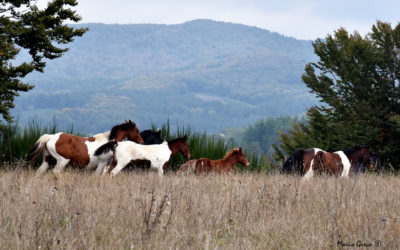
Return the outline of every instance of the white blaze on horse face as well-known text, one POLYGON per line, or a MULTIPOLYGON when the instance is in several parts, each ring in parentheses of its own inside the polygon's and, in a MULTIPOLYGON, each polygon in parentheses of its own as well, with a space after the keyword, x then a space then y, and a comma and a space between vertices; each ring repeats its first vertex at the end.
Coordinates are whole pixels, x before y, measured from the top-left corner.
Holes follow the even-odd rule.
POLYGON ((343 151, 336 151, 338 152, 334 152, 334 153, 339 155, 341 159, 343 166, 343 170, 341 176, 344 177, 348 177, 349 172, 351 165, 351 164, 348 158, 344 153, 343 151))
MULTIPOLYGON (((312 177, 313 177, 313 171, 312 167, 313 169, 314 158, 311 160, 310 165, 310 167, 308 171, 305 175, 304 177, 307 181, 308 180, 312 177)), ((319 151, 326 152, 318 148, 313 148, 314 150, 314 156, 312 157, 316 157, 315 156, 319 151)))

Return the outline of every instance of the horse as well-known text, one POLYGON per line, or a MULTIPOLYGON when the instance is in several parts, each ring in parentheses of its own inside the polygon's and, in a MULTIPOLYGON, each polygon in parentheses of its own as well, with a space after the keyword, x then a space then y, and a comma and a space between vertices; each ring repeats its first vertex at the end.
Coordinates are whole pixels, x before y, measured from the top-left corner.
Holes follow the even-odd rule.
POLYGON ((314 170, 318 173, 325 173, 338 176, 348 176, 358 165, 366 166, 369 171, 373 166, 371 158, 371 154, 366 146, 354 146, 354 147, 341 151, 337 151, 333 153, 326 152, 318 148, 312 148, 303 150, 301 149, 294 152, 284 163, 281 172, 284 173, 294 173, 303 176, 303 175, 308 179, 313 176, 314 170))
POLYGON ((312 159, 308 168, 309 169, 305 168, 306 174, 305 172, 304 178, 307 179, 312 178, 314 171, 319 174, 324 173, 337 176, 348 177, 351 165, 350 161, 346 155, 343 151, 337 151, 333 153, 322 151, 324 150, 320 150, 316 152, 314 158, 312 159))
POLYGON ((147 130, 143 130, 145 131, 140 132, 140 134, 144 142, 143 144, 146 145, 156 144, 160 144, 164 141, 163 140, 161 137, 161 130, 157 131, 147 130))
POLYGON ((343 151, 346 155, 351 163, 351 167, 350 172, 356 174, 360 172, 364 173, 367 171, 365 170, 371 171, 374 167, 375 163, 377 164, 378 168, 380 167, 378 155, 369 151, 369 147, 365 145, 356 145, 351 148, 344 149, 343 151))
POLYGON ((304 175, 306 171, 305 170, 310 168, 311 163, 315 155, 318 151, 322 151, 321 149, 317 148, 310 148, 305 150, 301 149, 297 150, 285 161, 281 170, 281 173, 291 174, 295 174, 303 176, 304 175))
POLYGON ((81 137, 61 132, 54 134, 45 134, 40 137, 34 145, 27 158, 28 163, 32 164, 43 152, 43 162, 36 172, 41 173, 46 171, 53 162, 55 165, 54 172, 60 174, 64 168, 70 162, 80 168, 94 168, 97 164, 97 158, 93 154, 97 148, 111 140, 120 141, 126 138, 139 143, 143 143, 143 142, 136 124, 129 120, 122 124, 114 126, 111 130, 103 133, 97 134, 91 137, 81 137))
MULTIPOLYGON (((180 152, 183 155, 186 160, 189 160, 191 157, 191 155, 188 143, 187 142, 187 137, 186 135, 183 137, 181 137, 168 141, 168 146, 171 151, 171 153, 170 160, 176 153, 180 152)), ((163 169, 164 170, 166 169, 169 163, 169 161, 164 164, 163 169)))
MULTIPOLYGON (((164 172, 167 167, 169 163, 169 162, 175 154, 179 152, 183 155, 186 160, 190 159, 191 156, 189 146, 187 142, 187 137, 186 135, 183 137, 181 137, 168 141, 168 146, 171 151, 170 159, 163 165, 163 170, 164 172)), ((102 170, 104 174, 114 169, 116 165, 117 161, 110 162, 110 158, 108 162, 104 161, 103 166, 99 166, 97 170, 96 169, 96 174, 100 174, 102 170), (107 168, 104 168, 105 166, 106 165, 111 165, 107 168)), ((140 166, 143 168, 150 168, 151 164, 152 163, 148 160, 142 159, 138 159, 131 162, 137 163, 134 165, 138 166, 140 166)), ((105 151, 109 150, 111 148, 105 145, 104 146, 104 147, 98 149, 97 154, 98 155, 102 154, 105 151), (106 148, 108 147, 109 149, 106 148)), ((124 169, 126 168, 125 166, 124 169)))
POLYGON ((165 141, 161 144, 145 145, 138 144, 134 142, 130 141, 126 141, 120 142, 112 141, 103 145, 97 149, 94 155, 98 158, 98 165, 96 170, 96 174, 105 173, 108 171, 108 166, 103 173, 104 168, 114 160, 116 164, 115 168, 111 172, 111 176, 115 176, 127 165, 133 160, 147 160, 151 163, 150 167, 156 169, 161 177, 163 174, 163 167, 170 158, 171 154, 167 141, 165 141))
POLYGON ((215 160, 211 160, 207 158, 201 158, 196 160, 192 160, 187 162, 181 166, 179 172, 190 170, 194 170, 197 174, 204 173, 214 172, 219 173, 228 173, 233 171, 237 163, 239 163, 247 167, 250 165, 246 157, 241 148, 234 148, 233 150, 227 153, 223 159, 215 160))

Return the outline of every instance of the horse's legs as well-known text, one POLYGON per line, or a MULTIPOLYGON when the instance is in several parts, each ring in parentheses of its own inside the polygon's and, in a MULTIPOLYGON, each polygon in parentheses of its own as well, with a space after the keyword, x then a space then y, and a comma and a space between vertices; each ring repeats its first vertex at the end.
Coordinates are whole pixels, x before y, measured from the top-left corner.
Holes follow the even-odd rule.
POLYGON ((119 173, 130 161, 130 159, 126 159, 128 160, 118 160, 118 162, 115 168, 111 171, 111 175, 112 177, 119 173))
POLYGON ((65 166, 69 163, 70 159, 67 159, 62 157, 58 159, 57 158, 57 163, 53 171, 56 174, 60 174, 63 170, 65 166))
POLYGON ((163 164, 155 164, 151 163, 151 168, 157 169, 157 171, 159 175, 159 176, 163 176, 163 164))
POLYGON ((312 159, 310 163, 310 165, 309 169, 305 175, 304 174, 304 179, 309 180, 312 176, 313 178, 313 167, 314 159, 312 159))
POLYGON ((161 166, 157 168, 159 176, 163 176, 163 170, 162 166, 161 166))
POLYGON ((102 172, 102 175, 104 175, 108 173, 111 167, 111 165, 109 165, 105 167, 104 168, 102 172))
POLYGON ((43 161, 39 168, 37 170, 37 174, 41 174, 45 172, 49 167, 49 163, 46 161, 46 157, 48 157, 50 155, 46 148, 43 151, 43 161))
POLYGON ((99 161, 97 166, 95 174, 98 175, 102 174, 104 168, 107 164, 107 162, 101 161, 99 161))

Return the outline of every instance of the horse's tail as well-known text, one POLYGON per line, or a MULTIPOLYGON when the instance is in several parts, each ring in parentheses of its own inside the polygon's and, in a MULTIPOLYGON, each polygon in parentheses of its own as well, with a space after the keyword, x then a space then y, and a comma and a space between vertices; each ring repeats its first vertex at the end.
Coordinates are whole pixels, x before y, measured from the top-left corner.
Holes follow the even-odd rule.
POLYGON ((186 162, 187 163, 182 164, 178 172, 179 173, 188 172, 190 170, 195 170, 195 165, 196 167, 197 160, 190 160, 186 162))
POLYGON ((116 148, 118 144, 118 142, 116 141, 111 141, 104 144, 97 149, 94 154, 95 156, 99 156, 109 153, 107 152, 111 152, 114 153, 116 148))
POLYGON ((41 154, 46 145, 46 144, 51 138, 49 134, 44 134, 38 139, 32 148, 30 152, 27 157, 27 162, 29 163, 33 163, 41 154))

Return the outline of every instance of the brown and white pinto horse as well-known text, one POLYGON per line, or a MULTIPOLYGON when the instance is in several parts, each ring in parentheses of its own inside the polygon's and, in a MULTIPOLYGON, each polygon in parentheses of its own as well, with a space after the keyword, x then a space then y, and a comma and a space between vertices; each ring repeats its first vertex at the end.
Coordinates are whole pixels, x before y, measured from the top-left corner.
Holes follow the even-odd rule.
POLYGON ((322 150, 318 150, 315 154, 314 158, 311 160, 310 165, 305 171, 305 179, 309 179, 313 176, 314 170, 318 175, 323 173, 338 176, 347 177, 349 173, 351 165, 349 160, 343 151, 337 151, 333 153, 326 152, 322 150))
POLYGON ((237 163, 241 164, 247 167, 250 165, 246 157, 241 148, 234 148, 233 150, 227 153, 223 159, 215 160, 211 160, 207 158, 201 158, 197 160, 192 160, 187 162, 181 166, 179 172, 187 171, 190 170, 194 170, 196 174, 213 172, 220 173, 226 172, 227 173, 233 171, 237 163))
POLYGON ((373 166, 373 162, 371 159, 371 154, 367 147, 355 146, 351 148, 341 151, 330 153, 317 148, 312 148, 304 150, 297 150, 289 157, 283 165, 282 170, 283 173, 295 173, 305 177, 307 180, 314 175, 314 171, 319 174, 324 173, 339 176, 348 176, 350 172, 353 172, 353 168, 361 166, 367 168, 369 171, 373 166))
POLYGON ((129 120, 122 124, 113 127, 111 131, 95 135, 92 137, 81 137, 61 132, 54 134, 45 134, 40 137, 33 147, 27 158, 27 161, 32 164, 41 154, 43 151, 43 161, 37 172, 42 173, 46 171, 52 163, 56 162, 54 170, 55 173, 61 173, 64 168, 69 162, 81 168, 94 168, 97 164, 97 157, 94 157, 94 153, 97 148, 111 140, 120 141, 124 140, 125 138, 142 144, 143 142, 136 124, 129 120))

